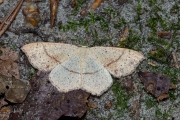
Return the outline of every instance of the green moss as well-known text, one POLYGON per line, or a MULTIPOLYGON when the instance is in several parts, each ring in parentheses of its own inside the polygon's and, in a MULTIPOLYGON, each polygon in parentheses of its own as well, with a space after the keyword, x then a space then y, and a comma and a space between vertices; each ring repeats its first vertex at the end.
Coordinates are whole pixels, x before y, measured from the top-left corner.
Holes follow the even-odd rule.
POLYGON ((131 94, 127 94, 126 90, 122 88, 122 85, 117 82, 114 82, 114 83, 111 88, 113 92, 117 99, 115 100, 117 100, 115 104, 114 105, 114 106, 117 111, 117 116, 118 116, 122 115, 123 111, 124 113, 127 112, 128 108, 128 105, 127 105, 130 98, 131 98, 132 94, 131 92, 131 94))
POLYGON ((147 42, 149 42, 155 46, 164 46, 165 48, 169 48, 168 47, 170 44, 170 42, 165 39, 158 38, 153 36, 149 36, 147 40, 149 41, 147 42))
POLYGON ((148 2, 149 6, 153 7, 157 2, 157 0, 148 0, 148 2))
POLYGON ((36 71, 32 66, 29 71, 28 78, 31 79, 34 75, 36 72, 36 71))
POLYGON ((156 115, 157 120, 167 120, 168 118, 169 117, 170 117, 172 113, 171 114, 172 109, 168 109, 168 110, 163 112, 159 109, 161 108, 156 107, 155 115, 156 115))
POLYGON ((104 29, 104 31, 108 29, 109 25, 108 23, 109 23, 108 19, 106 17, 108 16, 104 15, 95 15, 94 13, 90 12, 88 16, 84 18, 82 18, 78 21, 70 20, 69 19, 68 24, 64 25, 62 25, 58 28, 60 29, 64 31, 64 32, 70 30, 70 29, 75 31, 77 28, 78 27, 84 27, 86 31, 87 29, 88 31, 89 26, 97 22, 99 22, 102 29, 103 31, 104 29))
POLYGON ((144 103, 145 101, 146 109, 149 109, 155 106, 157 106, 157 100, 155 99, 156 98, 151 95, 149 93, 145 98, 144 103))
POLYGON ((112 40, 112 38, 107 38, 109 37, 103 38, 99 38, 97 31, 94 29, 95 30, 91 30, 93 43, 90 47, 97 46, 101 46, 103 44, 107 43, 107 42, 112 40))
POLYGON ((168 55, 166 51, 161 47, 157 47, 155 50, 155 53, 153 54, 149 53, 148 55, 148 59, 152 59, 156 61, 156 62, 163 63, 168 63, 168 55))
POLYGON ((112 15, 112 17, 116 15, 117 14, 115 10, 110 6, 106 7, 108 8, 104 8, 105 13, 109 15, 112 15))
POLYGON ((139 2, 137 6, 136 5, 137 16, 135 18, 135 22, 139 21, 141 19, 140 16, 143 12, 142 6, 139 2))
POLYGON ((76 3, 74 10, 72 12, 73 15, 77 14, 80 8, 86 1, 87 0, 76 0, 76 1, 75 5, 76 3))
POLYGON ((129 32, 129 36, 126 40, 122 41, 119 41, 120 48, 121 47, 132 49, 139 51, 141 49, 142 45, 142 43, 140 41, 141 39, 139 35, 134 31, 130 29, 129 32))
POLYGON ((152 17, 147 21, 147 25, 151 28, 152 32, 153 37, 155 34, 156 36, 157 30, 158 18, 154 17, 152 17))
POLYGON ((175 0, 175 3, 171 9, 171 11, 170 9, 171 14, 177 14, 179 11, 179 7, 177 2, 175 0))
POLYGON ((119 18, 119 20, 118 21, 114 23, 114 28, 119 28, 127 25, 126 20, 123 18, 119 18))

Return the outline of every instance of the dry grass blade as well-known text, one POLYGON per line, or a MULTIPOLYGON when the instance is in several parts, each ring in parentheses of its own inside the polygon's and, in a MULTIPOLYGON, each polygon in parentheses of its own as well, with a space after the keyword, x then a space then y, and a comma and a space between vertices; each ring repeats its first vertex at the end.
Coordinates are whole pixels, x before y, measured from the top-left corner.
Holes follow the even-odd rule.
POLYGON ((175 65, 176 68, 179 68, 179 66, 176 55, 175 53, 172 53, 173 58, 175 65))
POLYGON ((16 15, 21 7, 22 4, 24 0, 20 0, 17 4, 12 10, 5 18, 0 25, 0 36, 2 36, 2 35, 6 30, 12 22, 14 19, 16 15))

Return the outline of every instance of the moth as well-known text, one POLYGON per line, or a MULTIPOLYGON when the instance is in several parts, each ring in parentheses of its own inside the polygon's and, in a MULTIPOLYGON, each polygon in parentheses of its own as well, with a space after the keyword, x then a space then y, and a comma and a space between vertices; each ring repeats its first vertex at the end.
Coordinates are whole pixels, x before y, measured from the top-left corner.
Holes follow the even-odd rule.
POLYGON ((50 82, 61 92, 67 92, 72 90, 81 89, 91 93, 93 95, 99 96, 107 90, 112 85, 113 81, 111 75, 117 78, 128 75, 135 71, 136 68, 139 64, 144 58, 142 54, 136 51, 128 49, 123 48, 109 47, 78 47, 74 45, 60 43, 40 42, 32 43, 23 46, 21 49, 26 55, 32 66, 36 68, 41 71, 50 71, 49 78, 50 82))

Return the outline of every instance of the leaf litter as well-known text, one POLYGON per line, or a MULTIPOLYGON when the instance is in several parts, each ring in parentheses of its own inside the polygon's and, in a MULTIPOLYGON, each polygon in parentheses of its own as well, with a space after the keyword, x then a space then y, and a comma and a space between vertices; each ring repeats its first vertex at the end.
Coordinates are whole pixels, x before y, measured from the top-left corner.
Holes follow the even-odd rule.
POLYGON ((30 1, 26 1, 26 5, 25 6, 22 10, 22 12, 25 18, 24 21, 24 25, 28 28, 33 28, 38 27, 38 25, 40 22, 41 21, 40 14, 39 10, 37 6, 34 2, 30 1))
POLYGON ((10 112, 12 108, 12 103, 22 103, 25 99, 30 90, 30 85, 28 81, 20 80, 19 69, 18 65, 16 61, 18 59, 18 55, 8 47, 6 48, 0 48, 0 49, 2 52, 0 58, 0 119, 3 120, 8 120, 9 118, 10 112))
POLYGON ((0 48, 0 49, 2 52, 2 53, 0 57, 0 91, 0 95, 4 94, 4 98, 10 102, 15 103, 19 103, 23 102, 27 95, 30 90, 30 86, 28 81, 20 80, 19 69, 18 65, 16 61, 18 58, 18 57, 17 53, 13 51, 8 47, 6 48, 0 48))
POLYGON ((169 90, 170 89, 174 88, 172 84, 170 82, 170 78, 161 74, 160 74, 153 72, 140 72, 138 73, 141 81, 143 82, 145 90, 149 93, 150 93, 157 98, 158 101, 162 100, 166 98, 168 98, 168 94, 169 90))
POLYGON ((30 92, 25 101, 21 104, 17 104, 13 106, 13 109, 10 116, 10 120, 15 119, 46 119, 48 118, 52 120, 58 119, 62 116, 66 116, 75 117, 81 118, 84 114, 86 111, 87 107, 86 103, 88 102, 89 93, 85 92, 81 90, 76 90, 66 93, 59 92, 51 83, 50 85, 48 74, 49 76, 49 72, 43 72, 39 71, 36 76, 35 76, 30 80, 31 86, 32 87, 30 92))
POLYGON ((18 58, 18 57, 17 53, 13 51, 8 47, 6 48, 0 48, 0 51, 2 51, 2 53, 0 57, 0 72, 3 76, 4 75, 8 77, 12 77, 13 76, 17 79, 21 78, 20 77, 18 65, 16 61, 18 58))

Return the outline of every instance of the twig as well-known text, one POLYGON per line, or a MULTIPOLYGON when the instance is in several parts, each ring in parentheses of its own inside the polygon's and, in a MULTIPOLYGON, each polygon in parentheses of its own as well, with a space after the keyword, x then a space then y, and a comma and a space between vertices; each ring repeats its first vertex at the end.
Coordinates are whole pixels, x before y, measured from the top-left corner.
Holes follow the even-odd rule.
POLYGON ((21 7, 22 4, 24 0, 20 0, 17 4, 12 10, 5 18, 0 25, 0 38, 2 35, 7 29, 14 19, 18 12, 21 7))

